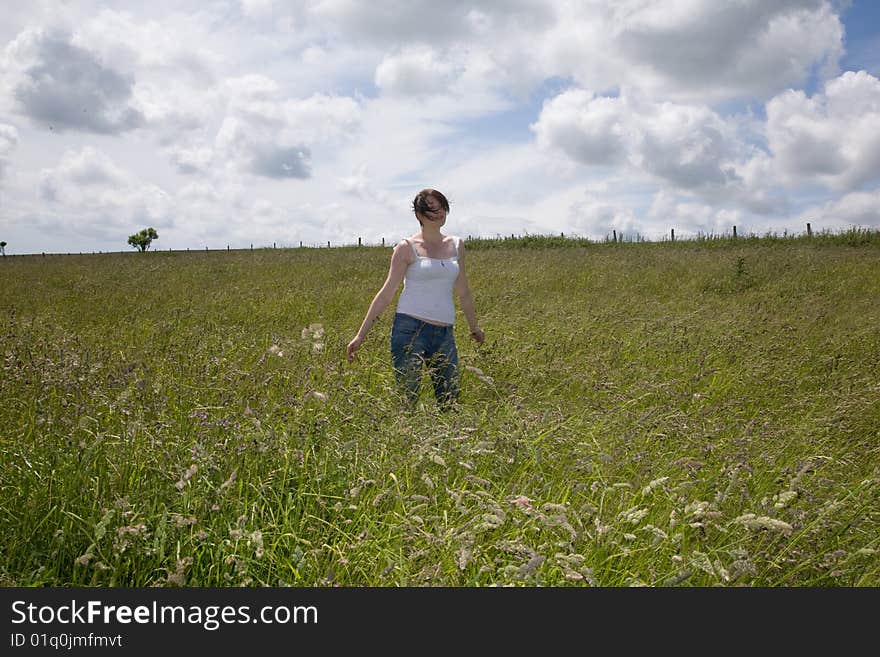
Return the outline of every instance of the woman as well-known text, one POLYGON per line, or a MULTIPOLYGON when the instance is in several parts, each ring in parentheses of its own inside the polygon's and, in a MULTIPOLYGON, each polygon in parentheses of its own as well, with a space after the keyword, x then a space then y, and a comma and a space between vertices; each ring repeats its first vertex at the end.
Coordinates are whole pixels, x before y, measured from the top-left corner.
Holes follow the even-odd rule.
POLYGON ((413 202, 413 210, 422 230, 396 244, 392 255, 389 273, 382 287, 374 298, 357 334, 347 347, 347 358, 351 363, 373 324, 393 298, 402 280, 405 286, 399 298, 391 333, 391 352, 396 379, 404 389, 411 404, 418 399, 423 367, 427 369, 432 381, 436 400, 444 408, 457 401, 459 392, 458 356, 453 331, 455 312, 452 290, 458 294, 461 307, 470 327, 470 336, 478 343, 483 343, 486 337, 477 322, 472 296, 465 272, 463 246, 459 237, 443 235, 441 231, 449 211, 448 199, 435 189, 424 189, 417 194, 413 202))

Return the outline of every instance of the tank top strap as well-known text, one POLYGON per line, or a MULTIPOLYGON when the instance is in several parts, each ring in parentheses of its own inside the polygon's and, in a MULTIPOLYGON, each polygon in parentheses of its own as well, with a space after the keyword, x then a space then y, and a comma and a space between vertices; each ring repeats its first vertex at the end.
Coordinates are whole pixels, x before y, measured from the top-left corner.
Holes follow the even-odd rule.
POLYGON ((403 238, 403 241, 407 242, 410 246, 416 259, 419 259, 420 257, 417 251, 413 242, 412 242, 407 238, 403 238))
POLYGON ((453 236, 454 249, 454 253, 456 258, 459 257, 459 247, 461 238, 457 236, 453 236))

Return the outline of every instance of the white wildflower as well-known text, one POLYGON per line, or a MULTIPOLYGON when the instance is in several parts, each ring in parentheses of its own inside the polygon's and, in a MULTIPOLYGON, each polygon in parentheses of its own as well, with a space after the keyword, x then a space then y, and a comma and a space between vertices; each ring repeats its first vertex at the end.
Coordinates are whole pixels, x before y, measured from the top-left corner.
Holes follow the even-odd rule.
POLYGON ((774 507, 777 509, 782 509, 787 507, 793 500, 797 498, 798 494, 795 490, 789 490, 774 496, 774 507))
POLYGON ((733 521, 753 530, 765 530, 776 531, 788 536, 793 531, 793 527, 789 524, 780 520, 764 516, 758 516, 752 513, 748 513, 738 517, 733 521))
POLYGON ((181 478, 175 485, 179 490, 183 490, 187 482, 189 482, 196 472, 197 472, 198 468, 196 464, 192 464, 183 474, 181 478))
POLYGON ((646 495, 650 493, 654 489, 666 482, 670 478, 667 476, 662 477, 652 481, 642 489, 642 495, 646 495))
POLYGON ((617 517, 623 522, 635 525, 639 524, 644 517, 648 514, 648 508, 638 508, 634 507, 620 513, 617 517))

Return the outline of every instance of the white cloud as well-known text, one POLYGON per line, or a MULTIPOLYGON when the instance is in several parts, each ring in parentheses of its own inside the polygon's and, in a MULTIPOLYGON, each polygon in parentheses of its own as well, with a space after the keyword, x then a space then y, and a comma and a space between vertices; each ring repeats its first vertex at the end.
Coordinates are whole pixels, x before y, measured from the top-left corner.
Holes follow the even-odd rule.
POLYGON ((230 115, 226 117, 216 136, 215 149, 241 168, 259 176, 271 178, 309 178, 312 174, 312 145, 350 135, 358 126, 361 112, 358 103, 351 98, 316 95, 305 99, 281 101, 263 97, 262 92, 256 96, 232 97, 230 115))
POLYGON ((772 99, 767 106, 767 139, 779 177, 791 187, 808 183, 818 183, 835 190, 853 190, 863 185, 880 181, 880 80, 863 71, 858 73, 848 72, 828 82, 823 93, 817 93, 808 98, 803 91, 790 90, 772 99))
POLYGON ((7 69, 11 75, 9 85, 16 109, 36 123, 47 126, 56 131, 75 130, 103 134, 119 134, 141 127, 144 122, 143 114, 131 103, 133 79, 89 50, 75 44, 69 33, 28 30, 22 33, 7 49, 7 69))
POLYGON ((570 89, 546 102, 536 123, 532 125, 539 145, 545 149, 558 151, 583 164, 605 166, 626 165, 681 189, 722 188, 739 180, 734 168, 751 150, 738 139, 736 126, 707 107, 666 102, 658 103, 641 99, 631 100, 628 96, 602 97, 580 89, 570 89))
POLYGON ((725 3, 696 0, 666 0, 652 3, 635 2, 619 3, 612 19, 614 49, 623 56, 623 64, 634 68, 630 82, 653 94, 682 98, 716 99, 744 95, 764 97, 789 85, 799 84, 817 63, 832 69, 842 51, 843 27, 826 0, 783 0, 776 2, 725 3))
POLYGON ((738 225, 739 230, 743 232, 742 212, 701 203, 684 201, 669 192, 659 191, 653 198, 647 216, 653 226, 660 229, 661 234, 671 238, 671 231, 675 230, 677 236, 691 236, 698 233, 719 235, 732 233, 733 227, 738 225))
POLYGON ((833 230, 845 229, 855 227, 880 229, 880 190, 875 190, 868 192, 853 192, 845 195, 841 198, 808 208, 800 214, 795 223, 802 229, 806 222, 811 222, 814 227, 820 226, 824 229, 833 230))
POLYGON ((409 49, 394 55, 387 55, 376 69, 375 80, 376 84, 382 91, 393 95, 418 96, 442 93, 447 90, 452 80, 453 68, 451 64, 441 60, 433 49, 424 47, 416 49, 409 49))
POLYGON ((4 179, 9 166, 9 157, 19 143, 19 135, 18 131, 14 126, 6 124, 0 124, 0 184, 4 179))
POLYGON ((163 227, 173 225, 172 200, 164 190, 155 185, 141 182, 101 152, 87 146, 80 151, 66 152, 56 167, 41 171, 40 195, 47 220, 57 225, 76 228, 107 237, 115 237, 120 229, 125 230, 142 224, 163 227))
MULTIPOLYGON (((68 3, 12 1, 14 10, 0 28, 0 125, 15 125, 15 139, 0 130, 0 170, 5 171, 0 223, 15 227, 17 248, 42 248, 55 232, 22 227, 39 216, 94 240, 116 243, 123 224, 142 218, 165 223, 162 246, 216 241, 317 243, 394 238, 416 228, 408 205, 416 189, 434 185, 449 194, 454 206, 448 229, 467 234, 572 231, 600 238, 609 230, 665 235, 673 222, 678 231, 717 230, 733 221, 770 227, 801 220, 805 204, 856 217, 867 201, 848 192, 872 194, 880 179, 877 79, 865 73, 837 76, 845 39, 837 1, 717 2, 713 0, 590 0, 562 3, 551 0, 466 0, 365 3, 352 0, 224 0, 214 3, 114 3, 112 11, 96 0, 68 3)), ((846 42, 849 63, 860 46, 846 42)))
POLYGON ((625 100, 621 98, 596 97, 587 90, 573 89, 558 95, 545 104, 537 121, 532 127, 542 148, 560 150, 573 159, 585 164, 611 166, 626 160, 629 149, 631 114, 625 100))

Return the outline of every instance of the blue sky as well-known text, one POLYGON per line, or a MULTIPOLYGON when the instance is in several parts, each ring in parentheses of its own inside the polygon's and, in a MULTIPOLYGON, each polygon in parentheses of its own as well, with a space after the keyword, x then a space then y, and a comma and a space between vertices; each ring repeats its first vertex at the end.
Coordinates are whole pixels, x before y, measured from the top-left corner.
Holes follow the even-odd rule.
POLYGON ((705 0, 584 0, 578 4, 527 0, 357 2, 353 0, 216 0, 209 2, 66 2, 9 0, 0 34, 0 232, 9 253, 125 250, 127 236, 149 225, 159 230, 157 249, 283 245, 394 241, 418 229, 408 205, 419 188, 436 187, 451 199, 448 232, 465 235, 560 233, 600 238, 613 231, 660 239, 674 227, 677 236, 710 232, 801 232, 809 220, 814 228, 880 227, 880 11, 876 3, 811 0, 752 2, 705 0))

